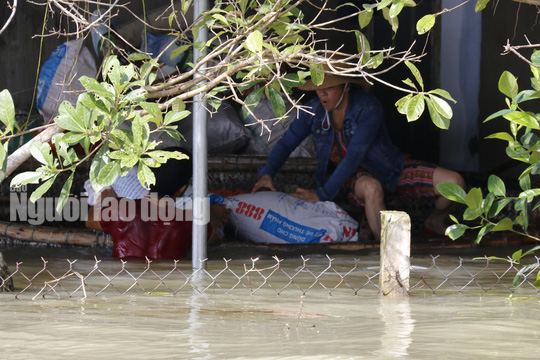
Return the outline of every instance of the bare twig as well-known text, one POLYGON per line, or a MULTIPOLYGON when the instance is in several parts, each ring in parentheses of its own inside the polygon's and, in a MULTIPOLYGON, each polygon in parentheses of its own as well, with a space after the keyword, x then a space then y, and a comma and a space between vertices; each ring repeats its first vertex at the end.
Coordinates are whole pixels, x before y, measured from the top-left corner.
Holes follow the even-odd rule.
MULTIPOLYGON (((11 22, 16 12, 18 0, 14 0, 13 3, 13 5, 11 5, 11 13, 9 17, 4 25, 0 30, 0 35, 2 34, 9 25, 11 22)), ((8 7, 10 6, 8 2, 8 7)))

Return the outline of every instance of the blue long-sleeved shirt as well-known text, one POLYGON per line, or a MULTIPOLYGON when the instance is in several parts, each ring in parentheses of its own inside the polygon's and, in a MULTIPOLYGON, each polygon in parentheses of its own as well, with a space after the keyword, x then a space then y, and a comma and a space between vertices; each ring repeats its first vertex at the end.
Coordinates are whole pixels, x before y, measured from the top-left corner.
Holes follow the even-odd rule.
POLYGON ((317 149, 318 165, 316 175, 317 186, 316 193, 321 201, 331 200, 339 193, 340 189, 347 179, 360 167, 364 169, 381 182, 384 188, 390 191, 394 190, 400 178, 403 168, 403 157, 400 151, 391 141, 386 128, 382 107, 375 97, 353 87, 350 91, 346 112, 342 126, 342 131, 347 147, 346 155, 328 178, 327 174, 331 150, 334 142, 335 133, 332 123, 323 125, 326 113, 317 96, 306 104, 312 114, 302 111, 272 150, 265 165, 259 169, 259 176, 266 175, 274 176, 285 162, 291 153, 309 134, 313 134, 317 149))

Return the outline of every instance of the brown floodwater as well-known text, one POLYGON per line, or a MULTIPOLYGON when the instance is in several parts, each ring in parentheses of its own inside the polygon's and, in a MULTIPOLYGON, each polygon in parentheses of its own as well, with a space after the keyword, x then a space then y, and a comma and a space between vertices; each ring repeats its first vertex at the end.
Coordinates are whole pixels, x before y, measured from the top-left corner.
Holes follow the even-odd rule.
POLYGON ((435 260, 427 253, 412 257, 411 295, 394 299, 381 296, 377 287, 378 255, 338 254, 331 256, 311 254, 306 264, 300 256, 284 257, 279 264, 270 256, 262 256, 254 262, 248 257, 228 256, 232 260, 212 259, 208 261, 207 272, 192 277, 189 260, 179 262, 161 261, 152 262, 150 267, 143 261, 129 261, 125 264, 109 257, 108 251, 96 249, 60 249, 19 247, 1 249, 13 273, 18 266, 13 293, 0 293, 0 359, 254 359, 395 359, 540 359, 540 298, 537 291, 526 283, 512 293, 512 278, 516 271, 507 273, 508 263, 495 262, 486 270, 485 261, 473 261, 471 256, 461 259, 453 254, 442 255, 435 260), (76 274, 86 276, 84 288, 76 274), (72 274, 51 287, 65 274, 72 274), (496 275, 503 278, 497 284, 496 275))

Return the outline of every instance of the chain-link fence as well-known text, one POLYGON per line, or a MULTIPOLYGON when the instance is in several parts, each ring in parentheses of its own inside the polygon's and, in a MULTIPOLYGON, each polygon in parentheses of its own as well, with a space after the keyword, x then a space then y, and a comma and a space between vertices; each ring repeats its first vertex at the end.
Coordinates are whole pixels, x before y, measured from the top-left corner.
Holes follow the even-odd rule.
MULTIPOLYGON (((17 299, 70 298, 83 298, 91 296, 144 294, 175 295, 220 292, 233 295, 253 295, 268 290, 276 295, 286 292, 295 292, 302 296, 321 291, 331 296, 342 295, 374 295, 385 291, 379 285, 380 272, 376 262, 367 263, 351 257, 337 261, 328 256, 314 260, 304 257, 283 260, 277 257, 244 261, 225 260, 208 262, 207 269, 192 270, 186 261, 147 261, 98 260, 63 260, 52 263, 42 258, 40 263, 27 264, 20 262, 16 263, 10 274, 0 279, 0 284, 4 289, 4 296, 11 294, 17 299)), ((438 294, 475 292, 496 294, 538 296, 540 287, 536 282, 540 259, 525 267, 517 264, 510 259, 506 262, 487 258, 475 259, 454 258, 452 263, 435 255, 423 261, 425 265, 411 265, 408 291, 409 295, 421 294, 438 294)))

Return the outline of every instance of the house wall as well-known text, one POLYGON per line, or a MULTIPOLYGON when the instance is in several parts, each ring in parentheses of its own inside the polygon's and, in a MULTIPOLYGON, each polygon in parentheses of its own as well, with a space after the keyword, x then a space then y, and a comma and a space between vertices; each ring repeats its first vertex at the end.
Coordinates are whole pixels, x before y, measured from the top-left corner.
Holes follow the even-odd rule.
MULTIPOLYGON (((457 103, 452 103, 453 115, 449 129, 440 132, 440 166, 460 171, 476 172, 479 167, 479 158, 477 150, 473 145, 478 142, 478 122, 479 106, 478 102, 480 82, 480 62, 481 54, 480 47, 482 36, 482 16, 474 11, 475 2, 470 2, 441 17, 440 86, 450 93, 457 103)), ((443 0, 441 8, 452 8, 460 4, 462 0, 443 0)))

